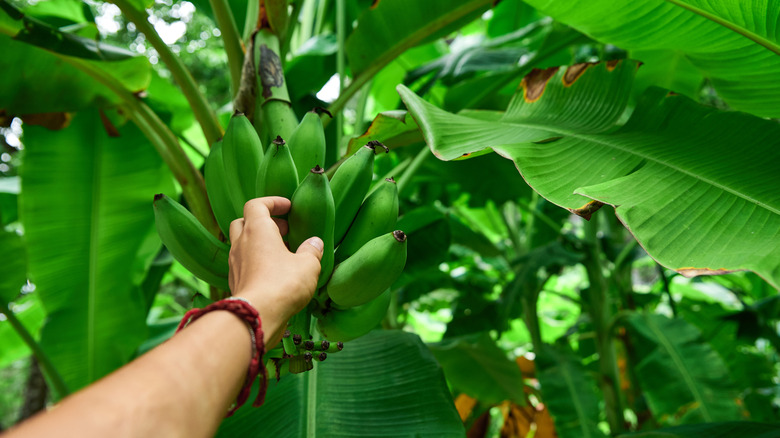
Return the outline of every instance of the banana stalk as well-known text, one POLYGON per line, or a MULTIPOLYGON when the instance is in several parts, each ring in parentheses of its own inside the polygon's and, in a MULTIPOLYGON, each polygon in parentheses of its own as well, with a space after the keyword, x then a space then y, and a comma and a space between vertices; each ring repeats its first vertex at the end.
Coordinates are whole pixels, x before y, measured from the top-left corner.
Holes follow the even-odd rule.
MULTIPOLYGON (((298 119, 292 109, 280 55, 279 38, 268 29, 259 29, 255 35, 253 56, 257 80, 254 120, 257 131, 264 144, 269 144, 272 139, 278 136, 289 140, 298 125, 298 119)), ((304 168, 305 172, 313 166, 304 168)))

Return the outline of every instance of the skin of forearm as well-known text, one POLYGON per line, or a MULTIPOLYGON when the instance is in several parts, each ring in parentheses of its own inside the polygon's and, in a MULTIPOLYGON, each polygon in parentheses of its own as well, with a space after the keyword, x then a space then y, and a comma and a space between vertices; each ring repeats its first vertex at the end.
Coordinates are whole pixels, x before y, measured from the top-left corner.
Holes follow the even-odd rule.
MULTIPOLYGON (((248 325, 227 311, 214 311, 203 316, 162 345, 93 385, 67 398, 51 411, 30 420, 8 434, 8 438, 43 436, 63 436, 129 438, 155 436, 178 437, 210 437, 214 435, 228 408, 243 385, 251 355, 251 341, 248 325)), ((274 312, 261 312, 265 341, 268 349, 280 334, 285 323, 281 318, 274 318, 274 312)))

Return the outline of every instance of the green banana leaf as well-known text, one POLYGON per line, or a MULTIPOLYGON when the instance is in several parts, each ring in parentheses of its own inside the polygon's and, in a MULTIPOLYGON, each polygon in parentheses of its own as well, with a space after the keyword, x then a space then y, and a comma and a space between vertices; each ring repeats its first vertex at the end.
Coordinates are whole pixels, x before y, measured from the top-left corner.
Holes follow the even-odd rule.
POLYGON ((735 437, 744 438, 772 438, 780 436, 780 425, 776 424, 771 424, 751 422, 734 422, 721 422, 679 426, 659 429, 651 431, 619 435, 618 438, 731 438, 735 437))
POLYGON ((766 0, 751 1, 715 2, 704 0, 647 0, 640 2, 629 0, 573 0, 569 1, 527 0, 537 10, 588 35, 597 40, 631 50, 664 50, 668 52, 669 63, 673 63, 676 54, 681 54, 708 79, 723 99, 733 108, 766 117, 780 117, 780 59, 777 55, 777 22, 780 17, 780 7, 766 0), (674 3, 698 10, 697 14, 674 3))
POLYGON ((447 161, 491 147, 497 153, 514 161, 527 183, 548 200, 587 218, 600 204, 588 201, 594 200, 615 206, 617 215, 653 259, 687 276, 723 274, 735 270, 753 270, 775 287, 780 287, 780 253, 776 250, 780 237, 780 176, 773 164, 780 162, 780 125, 742 113, 727 113, 696 104, 687 98, 653 88, 644 95, 626 124, 619 129, 613 129, 626 108, 637 64, 631 60, 534 71, 524 78, 512 102, 504 114, 472 112, 467 116, 447 113, 426 102, 402 85, 397 88, 435 155, 447 161))
POLYGON ((346 42, 346 53, 353 76, 372 76, 406 50, 444 35, 457 29, 476 18, 491 6, 494 0, 427 0, 423 2, 416 0, 396 0, 390 1, 378 2, 359 17, 357 26, 346 42))
POLYGON ((666 0, 723 26, 780 55, 780 32, 776 25, 780 16, 780 3, 768 0, 755 0, 748 2, 714 2, 710 0, 666 0))
POLYGON ((635 357, 635 374, 654 417, 666 424, 706 422, 740 419, 740 411, 737 401, 737 394, 730 379, 728 370, 722 358, 706 343, 702 341, 700 331, 683 319, 670 319, 662 315, 652 314, 634 314, 628 320, 635 357))
POLYGON ((494 340, 486 333, 446 339, 436 344, 428 344, 437 360, 441 365, 449 383, 460 392, 465 393, 481 402, 489 404, 497 404, 505 400, 509 400, 521 406, 526 404, 526 397, 522 375, 518 366, 514 361, 508 359, 505 352, 497 346, 494 340))
POLYGON ((0 178, 0 228, 18 220, 18 196, 20 189, 20 180, 17 175, 12 177, 4 177, 0 178))
POLYGON ((22 286, 26 283, 27 277, 27 263, 24 242, 22 236, 12 231, 6 231, 0 226, 0 247, 3 251, 3 262, 0 266, 0 305, 2 308, 0 311, 4 311, 7 304, 15 299, 21 292, 22 286))
MULTIPOLYGON (((0 227, 0 246, 3 250, 3 262, 0 266, 0 314, 11 312, 35 339, 43 322, 44 315, 43 310, 37 302, 37 294, 30 294, 20 297, 22 286, 27 282, 27 265, 25 248, 22 236, 10 231, 5 231, 0 227), (13 300, 14 306, 9 306, 13 300)), ((2 342, 0 349, 0 369, 30 354, 30 349, 17 332, 7 316, 0 319, 0 338, 2 342)))
MULTIPOLYGON (((81 58, 89 67, 113 76, 128 90, 135 93, 147 89, 152 77, 152 66, 148 59, 117 47, 95 42, 95 40, 64 32, 32 17, 19 18, 18 11, 5 0, 0 1, 0 45, 3 49, 3 55, 0 59, 0 68, 3 72, 4 93, 0 94, 0 109, 12 115, 20 115, 70 111, 76 111, 95 106, 105 108, 120 102, 115 93, 66 61, 70 57, 81 58), (24 20, 35 22, 35 26, 21 32, 24 20)), ((94 26, 94 21, 85 21, 79 24, 94 26)), ((30 11, 43 13, 40 8, 32 7, 30 11)))
POLYGON ((65 32, 53 27, 29 14, 30 10, 21 11, 5 0, 0 0, 0 33, 12 36, 15 40, 23 42, 65 55, 94 60, 115 61, 133 58, 136 54, 123 48, 106 44, 96 40, 71 33, 65 32))
MULTIPOLYGON (((81 110, 90 107, 108 107, 116 104, 120 101, 112 91, 89 76, 43 49, 13 40, 5 35, 0 35, 0 47, 3 47, 3 55, 0 59, 0 68, 3 72, 4 92, 0 94, 0 108, 10 114, 31 114, 81 110), (18 65, 25 65, 23 69, 18 65), (54 70, 57 74, 51 75, 54 70)), ((134 92, 143 90, 148 84, 151 78, 151 66, 145 58, 132 58, 127 60, 108 63, 104 62, 92 62, 95 68, 104 69, 119 78, 128 89, 134 92)))
MULTIPOLYGON (((40 330, 46 316, 36 293, 31 293, 25 295, 14 301, 13 309, 14 315, 31 337, 33 341, 38 342, 40 330)), ((29 346, 20 335, 10 321, 6 318, 0 322, 0 339, 2 339, 2 346, 0 349, 0 369, 4 368, 16 361, 29 356, 31 354, 31 350, 29 346)), ((0 301, 0 306, 4 306, 1 313, 6 313, 7 303, 0 301)))
POLYGON ((376 140, 385 144, 388 148, 393 149, 422 141, 417 125, 411 117, 407 117, 407 112, 395 110, 377 114, 365 132, 358 137, 354 137, 349 140, 347 153, 349 156, 371 140, 376 140))
POLYGON ((93 111, 77 113, 68 128, 56 132, 33 126, 25 126, 25 160, 22 169, 22 192, 20 196, 20 213, 27 243, 29 274, 47 314, 47 320, 41 335, 41 345, 60 373, 71 391, 89 384, 125 363, 145 337, 145 302, 133 280, 141 277, 137 272, 149 264, 156 251, 143 250, 148 262, 137 262, 137 256, 149 234, 154 232, 152 202, 153 194, 172 189, 172 178, 155 151, 135 127, 128 125, 118 129, 119 137, 109 137, 98 113, 93 111))
POLYGON ((606 437, 598 427, 599 411, 599 400, 596 394, 595 383, 587 373, 577 357, 567 347, 563 348, 556 346, 545 344, 537 354, 536 361, 543 399, 553 418, 558 436, 562 438, 581 438, 606 437))
POLYGON ((326 361, 314 364, 314 370, 301 374, 284 376, 278 384, 271 381, 264 406, 260 408, 243 407, 221 424, 217 437, 360 437, 386 437, 428 436, 465 437, 465 432, 440 369, 430 352, 416 335, 398 331, 383 331, 379 330, 345 344, 343 351, 329 355, 326 361))

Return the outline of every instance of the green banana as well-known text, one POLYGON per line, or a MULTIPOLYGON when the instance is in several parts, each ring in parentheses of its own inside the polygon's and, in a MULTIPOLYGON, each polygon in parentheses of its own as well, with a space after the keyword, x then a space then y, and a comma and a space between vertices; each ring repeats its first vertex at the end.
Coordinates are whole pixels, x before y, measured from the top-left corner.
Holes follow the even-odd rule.
MULTIPOLYGON (((343 341, 340 341, 332 343, 328 343, 328 347, 327 349, 323 348, 323 350, 329 353, 336 353, 343 350, 343 341)), ((322 341, 322 346, 324 347, 326 341, 322 341)), ((381 300, 381 295, 378 299, 372 300, 374 301, 381 300)), ((389 305, 389 301, 388 299, 388 303, 389 305)))
POLYGON ((212 147, 205 163, 205 184, 212 211, 224 236, 229 238, 229 226, 232 221, 243 215, 236 212, 228 194, 225 184, 225 174, 222 153, 222 141, 218 140, 212 147))
POLYGON ((370 301, 380 295, 383 291, 391 286, 400 275, 405 265, 407 254, 406 236, 403 231, 397 230, 382 235, 371 240, 364 245, 349 258, 337 266, 334 270, 330 280, 323 291, 331 299, 334 306, 341 309, 359 306, 370 301))
POLYGON ((237 213, 242 217, 244 205, 247 201, 255 197, 256 183, 258 171, 263 159, 263 146, 254 128, 244 114, 236 112, 231 118, 225 133, 222 150, 225 175, 225 182, 230 198, 237 213))
POLYGON ((319 115, 314 109, 305 115, 302 120, 288 140, 290 151, 298 171, 298 175, 300 182, 304 179, 311 168, 318 165, 325 165, 326 142, 323 125, 319 115))
POLYGON ((262 107, 262 125, 261 134, 269 137, 264 141, 271 142, 277 136, 284 138, 290 138, 299 124, 296 116, 288 101, 274 99, 266 102, 262 107))
POLYGON ((324 243, 324 250, 321 262, 321 270, 317 287, 323 286, 328 280, 333 269, 334 261, 334 249, 333 228, 335 217, 335 209, 329 183, 321 167, 315 166, 299 185, 291 199, 291 205, 288 217, 289 230, 288 235, 289 248, 294 252, 307 239, 314 236, 320 237, 324 243))
POLYGON ((269 196, 281 196, 290 199, 298 186, 298 176, 296 168, 288 148, 284 140, 278 135, 266 152, 257 175, 256 197, 269 196))
POLYGON ((335 263, 340 263, 350 257, 366 243, 377 236, 390 232, 395 226, 397 220, 399 204, 397 187, 394 178, 388 178, 378 184, 377 188, 368 196, 360 207, 348 231, 335 252, 335 263))
POLYGON ((194 275, 219 289, 228 290, 228 260, 229 248, 227 244, 221 242, 207 231, 189 211, 177 202, 164 194, 157 194, 154 198, 154 207, 156 227, 163 243, 168 249, 172 256, 194 275))
POLYGON ((334 234, 336 244, 340 243, 353 220, 370 186, 373 174, 373 165, 376 146, 386 147, 377 141, 371 141, 342 163, 336 171, 331 180, 331 185, 336 211, 336 218, 334 234))
POLYGON ((362 305, 345 310, 333 309, 324 314, 318 320, 318 330, 325 337, 329 339, 337 339, 343 342, 350 341, 366 334, 378 325, 386 315, 391 299, 391 291, 388 289, 374 299, 362 305))

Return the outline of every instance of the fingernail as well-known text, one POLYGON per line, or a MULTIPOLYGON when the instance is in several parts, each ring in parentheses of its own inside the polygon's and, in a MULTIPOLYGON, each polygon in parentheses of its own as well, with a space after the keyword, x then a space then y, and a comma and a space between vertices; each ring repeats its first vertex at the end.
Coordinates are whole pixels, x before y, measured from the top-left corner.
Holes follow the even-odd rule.
POLYGON ((321 252, 324 250, 324 244, 322 240, 318 237, 313 237, 308 240, 308 243, 316 248, 321 252))

